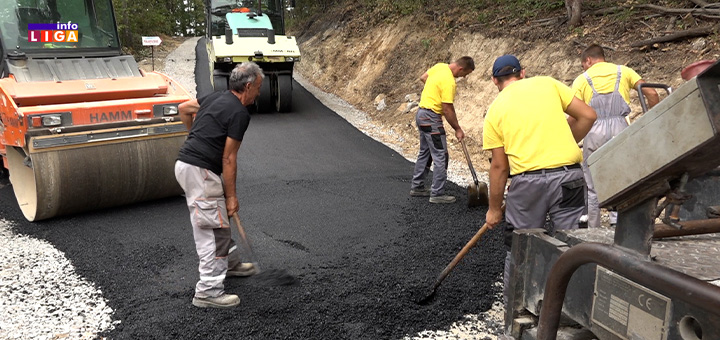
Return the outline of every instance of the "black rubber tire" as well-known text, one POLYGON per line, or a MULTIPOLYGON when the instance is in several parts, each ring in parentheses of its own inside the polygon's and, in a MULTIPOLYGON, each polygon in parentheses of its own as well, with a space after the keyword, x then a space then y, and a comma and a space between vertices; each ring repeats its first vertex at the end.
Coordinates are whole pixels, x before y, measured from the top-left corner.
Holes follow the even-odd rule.
POLYGON ((267 113, 271 112, 273 107, 272 88, 274 81, 272 76, 269 75, 264 78, 260 89, 260 93, 255 102, 256 106, 256 112, 261 113, 267 113))
POLYGON ((228 89, 229 88, 228 83, 228 77, 221 75, 214 75, 213 78, 214 90, 217 91, 224 91, 228 89))
POLYGON ((292 109, 292 76, 283 74, 277 76, 276 87, 276 92, 275 105, 277 112, 284 113, 290 112, 292 109))
POLYGON ((212 83, 212 75, 210 71, 209 60, 206 47, 206 38, 203 37, 198 40, 196 47, 196 58, 195 67, 196 97, 199 98, 211 93, 214 91, 212 83))

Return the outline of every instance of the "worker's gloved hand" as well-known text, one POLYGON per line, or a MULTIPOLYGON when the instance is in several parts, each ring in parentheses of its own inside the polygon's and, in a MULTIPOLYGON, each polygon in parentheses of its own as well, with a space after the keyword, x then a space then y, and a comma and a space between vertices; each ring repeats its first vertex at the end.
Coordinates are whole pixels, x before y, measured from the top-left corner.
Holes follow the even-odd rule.
POLYGON ((503 217, 503 209, 491 209, 493 208, 489 209, 486 215, 486 223, 488 224, 488 228, 492 229, 493 228, 501 222, 503 217))
POLYGON ((237 197, 230 197, 226 198, 226 204, 228 215, 229 216, 231 216, 238 212, 239 208, 239 203, 237 197))

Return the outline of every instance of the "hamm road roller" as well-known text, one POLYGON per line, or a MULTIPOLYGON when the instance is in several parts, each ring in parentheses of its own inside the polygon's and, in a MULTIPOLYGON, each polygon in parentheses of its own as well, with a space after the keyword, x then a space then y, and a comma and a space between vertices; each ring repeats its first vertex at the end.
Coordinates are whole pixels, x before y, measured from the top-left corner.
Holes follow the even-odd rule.
MULTIPOLYGON (((266 76, 256 103, 257 112, 268 112, 274 109, 278 112, 291 112, 292 90, 292 76, 294 63, 300 61, 300 52, 295 37, 285 35, 285 0, 206 0, 206 33, 205 42, 214 91, 226 90, 228 86, 228 77, 235 65, 247 61, 256 62, 263 70, 266 76)), ((291 7, 295 1, 290 1, 291 7)))
POLYGON ((143 73, 133 58, 121 52, 111 0, 49 0, 29 1, 0 0, 0 155, 3 167, 9 170, 10 181, 22 212, 30 222, 53 217, 176 195, 182 192, 173 175, 174 161, 187 133, 178 116, 177 105, 191 98, 188 92, 167 76, 155 72, 143 73))

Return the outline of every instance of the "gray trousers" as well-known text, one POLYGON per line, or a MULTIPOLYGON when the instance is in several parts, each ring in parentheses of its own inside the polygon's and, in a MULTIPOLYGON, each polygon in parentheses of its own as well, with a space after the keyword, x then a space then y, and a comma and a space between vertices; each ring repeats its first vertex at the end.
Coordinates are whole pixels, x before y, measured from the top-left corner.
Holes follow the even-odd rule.
MULTIPOLYGON (((588 104, 597 112, 597 119, 583 141, 583 168, 588 189, 587 196, 587 205, 588 227, 592 228, 596 228, 601 226, 600 208, 596 190, 587 163, 587 159, 600 147, 623 131, 628 125, 624 117, 632 111, 619 92, 619 87, 621 79, 621 68, 618 64, 615 87, 613 92, 600 94, 595 89, 592 80, 586 72, 584 75, 593 91, 593 96, 588 104)), ((611 214, 611 223, 616 222, 617 214, 611 214)))
POLYGON ((419 131, 420 147, 418 157, 415 165, 411 189, 424 189, 425 185, 425 179, 429 171, 431 161, 434 165, 433 170, 433 178, 431 188, 431 196, 440 196, 444 194, 444 188, 447 178, 447 169, 449 162, 449 155, 447 149, 446 134, 443 125, 443 120, 442 116, 433 112, 433 111, 421 108, 416 115, 416 122, 419 131))
POLYGON ((199 259, 199 280, 196 285, 195 296, 200 298, 211 297, 216 297, 224 293, 224 281, 228 268, 232 268, 241 262, 232 237, 227 211, 221 177, 209 170, 182 162, 178 160, 175 165, 175 175, 178 182, 184 191, 190 216, 196 248, 199 259))
MULTIPOLYGON (((505 245, 510 249, 513 230, 518 229, 545 228, 548 214, 551 222, 551 232, 564 229, 577 229, 579 225, 579 219, 584 209, 585 203, 584 193, 586 186, 582 170, 578 168, 540 174, 522 174, 512 177, 506 200, 506 210, 505 217, 508 225, 505 231, 505 245)), ((507 308, 508 294, 508 289, 510 282, 511 259, 509 250, 505 259, 504 278, 504 301, 507 308)))
MULTIPOLYGON (((599 148, 627 127, 627 123, 621 115, 617 117, 609 118, 596 121, 591 130, 585 138, 583 144, 583 159, 582 166, 588 189, 587 194, 587 204, 588 228, 597 228, 601 226, 601 219, 600 208, 596 190, 589 168, 587 165, 587 159, 599 148)), ((616 222, 617 216, 616 212, 613 217, 616 222)))

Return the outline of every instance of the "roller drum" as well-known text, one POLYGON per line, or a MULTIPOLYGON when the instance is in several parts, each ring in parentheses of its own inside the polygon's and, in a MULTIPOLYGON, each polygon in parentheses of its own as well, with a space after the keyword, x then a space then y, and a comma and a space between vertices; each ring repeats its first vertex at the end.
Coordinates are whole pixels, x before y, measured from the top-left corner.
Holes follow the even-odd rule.
POLYGON ((155 138, 146 138, 84 145, 80 147, 60 148, 29 153, 29 160, 33 167, 27 166, 28 160, 22 149, 16 148, 8 148, 7 153, 10 170, 10 180, 22 212, 29 221, 36 221, 54 217, 167 197, 181 194, 182 190, 175 179, 174 172, 174 164, 179 150, 185 139, 185 135, 172 135, 155 138))

